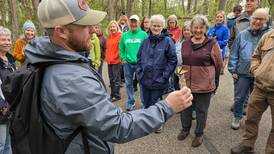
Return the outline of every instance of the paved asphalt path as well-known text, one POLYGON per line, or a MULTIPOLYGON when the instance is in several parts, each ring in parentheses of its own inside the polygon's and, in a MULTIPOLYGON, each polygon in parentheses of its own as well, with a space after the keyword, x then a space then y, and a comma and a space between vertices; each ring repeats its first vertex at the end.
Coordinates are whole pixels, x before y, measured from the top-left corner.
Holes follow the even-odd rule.
MULTIPOLYGON (((178 141, 177 136, 181 128, 180 117, 178 114, 171 118, 164 126, 162 133, 158 134, 153 133, 145 137, 123 144, 116 144, 115 149, 115 154, 230 154, 230 148, 238 144, 241 140, 243 134, 244 128, 244 121, 242 127, 238 130, 232 130, 230 126, 233 114, 230 111, 230 107, 232 103, 233 93, 233 83, 230 75, 226 70, 225 75, 221 75, 220 86, 216 94, 212 98, 209 110, 207 125, 205 131, 205 138, 203 143, 200 147, 196 148, 191 147, 191 143, 194 137, 194 127, 196 126, 196 122, 194 120, 192 125, 191 134, 183 141, 178 141)), ((269 108, 264 114, 260 124, 259 136, 256 143, 255 149, 257 154, 263 154, 265 147, 268 135, 270 131, 271 127, 271 121, 270 110, 269 108)), ((122 100, 114 103, 125 111, 125 104, 127 99, 127 95, 125 89, 125 85, 121 88, 122 100)), ((103 75, 106 85, 109 83, 107 73, 107 67, 108 66, 104 65, 104 73, 103 75)), ((139 91, 135 93, 138 99, 137 102, 137 108, 140 107, 139 91)))

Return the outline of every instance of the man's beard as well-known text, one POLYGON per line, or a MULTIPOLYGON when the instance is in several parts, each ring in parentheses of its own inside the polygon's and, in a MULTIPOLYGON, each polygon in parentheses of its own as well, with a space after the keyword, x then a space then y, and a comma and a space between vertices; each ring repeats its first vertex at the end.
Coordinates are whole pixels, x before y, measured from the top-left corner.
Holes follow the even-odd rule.
POLYGON ((68 39, 68 44, 74 51, 79 52, 89 52, 92 46, 90 38, 89 40, 85 40, 81 41, 77 39, 71 35, 70 35, 68 39))

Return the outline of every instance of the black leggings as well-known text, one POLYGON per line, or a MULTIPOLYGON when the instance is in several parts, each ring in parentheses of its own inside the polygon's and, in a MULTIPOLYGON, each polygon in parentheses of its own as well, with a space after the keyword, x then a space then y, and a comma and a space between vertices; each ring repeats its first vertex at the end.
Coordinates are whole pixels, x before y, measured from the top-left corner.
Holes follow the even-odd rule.
POLYGON ((209 93, 193 93, 193 102, 192 106, 188 108, 181 113, 181 119, 182 127, 184 131, 189 131, 191 127, 192 123, 192 110, 195 109, 196 113, 196 117, 197 123, 195 131, 195 135, 198 136, 199 136, 203 135, 204 129, 206 125, 208 110, 212 93, 211 92, 209 93))

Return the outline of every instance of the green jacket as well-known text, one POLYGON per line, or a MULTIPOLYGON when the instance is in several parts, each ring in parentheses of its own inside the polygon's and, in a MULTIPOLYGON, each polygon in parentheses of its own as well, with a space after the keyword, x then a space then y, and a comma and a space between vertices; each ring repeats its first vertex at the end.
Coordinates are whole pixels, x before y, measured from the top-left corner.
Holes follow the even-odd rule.
POLYGON ((138 28, 136 32, 133 33, 130 29, 128 32, 123 33, 123 34, 120 41, 119 45, 120 53, 119 52, 120 57, 123 62, 127 62, 133 64, 137 64, 137 54, 141 45, 142 42, 148 37, 147 33, 141 30, 141 28, 138 28))
POLYGON ((97 70, 98 70, 99 67, 101 63, 101 56, 100 45, 100 41, 98 37, 97 37, 95 33, 94 32, 92 39, 91 38, 92 44, 92 48, 90 52, 90 59, 92 60, 92 64, 94 65, 97 70))

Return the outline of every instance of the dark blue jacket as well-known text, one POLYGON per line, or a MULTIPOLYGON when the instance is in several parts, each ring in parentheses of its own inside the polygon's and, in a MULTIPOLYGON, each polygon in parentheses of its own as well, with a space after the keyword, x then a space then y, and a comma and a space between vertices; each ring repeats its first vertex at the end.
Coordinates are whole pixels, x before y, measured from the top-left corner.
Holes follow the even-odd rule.
POLYGON ((174 71, 177 64, 177 61, 175 45, 167 32, 162 32, 159 36, 151 35, 146 39, 143 42, 139 50, 138 55, 138 61, 136 73, 137 78, 144 87, 148 89, 164 89, 168 87, 168 80, 170 76, 174 71))
POLYGON ((225 54, 226 52, 226 48, 229 38, 230 34, 229 29, 225 26, 221 24, 222 25, 217 26, 215 25, 210 28, 208 32, 208 36, 209 38, 217 36, 216 37, 216 38, 220 47, 222 50, 222 58, 224 59, 225 54))

